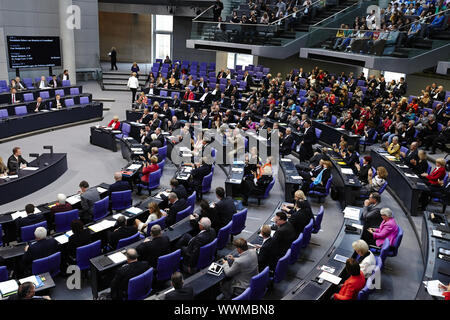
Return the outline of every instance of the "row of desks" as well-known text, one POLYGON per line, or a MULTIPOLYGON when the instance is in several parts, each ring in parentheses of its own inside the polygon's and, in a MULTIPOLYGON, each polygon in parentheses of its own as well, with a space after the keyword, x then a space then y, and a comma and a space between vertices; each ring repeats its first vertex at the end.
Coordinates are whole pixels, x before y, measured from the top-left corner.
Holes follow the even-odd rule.
MULTIPOLYGON (((35 100, 39 97, 40 93, 44 91, 48 91, 50 97, 54 97, 56 96, 55 91, 58 90, 62 90, 64 91, 64 95, 70 95, 70 89, 73 88, 78 88, 80 94, 81 92, 82 94, 82 86, 69 86, 65 87, 49 88, 43 89, 39 89, 25 90, 19 91, 15 94, 21 95, 29 93, 33 94, 34 101, 35 100)), ((2 92, 4 93, 0 93, 0 108, 3 107, 2 105, 11 103, 10 102, 11 96, 11 92, 2 92)))

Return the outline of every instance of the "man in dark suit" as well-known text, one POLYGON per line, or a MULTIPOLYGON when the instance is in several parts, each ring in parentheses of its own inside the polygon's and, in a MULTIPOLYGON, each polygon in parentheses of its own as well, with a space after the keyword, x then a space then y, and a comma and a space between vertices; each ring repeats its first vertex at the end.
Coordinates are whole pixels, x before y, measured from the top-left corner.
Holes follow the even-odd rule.
POLYGON ((48 108, 48 106, 46 102, 43 102, 41 97, 38 97, 36 100, 36 102, 33 107, 34 112, 36 112, 41 111, 45 109, 46 111, 48 108))
POLYGON ((168 213, 166 220, 166 225, 169 226, 173 225, 175 222, 177 213, 187 208, 186 199, 179 199, 176 193, 172 192, 171 192, 168 197, 169 207, 165 209, 168 213))
POLYGON ((369 196, 369 198, 364 201, 364 206, 361 212, 360 220, 363 222, 363 234, 369 228, 378 228, 383 220, 381 216, 380 211, 382 207, 380 203, 382 198, 378 192, 372 192, 369 196))
POLYGON ((123 300, 127 298, 128 286, 129 280, 147 271, 149 267, 147 261, 138 261, 138 255, 135 249, 129 248, 126 253, 127 260, 127 264, 123 265, 117 270, 113 279, 111 282, 111 300, 123 300))
MULTIPOLYGON (((310 206, 307 202, 306 197, 303 201, 299 200, 296 201, 296 205, 294 209, 293 208, 292 213, 288 220, 293 226, 296 232, 296 236, 298 236, 304 229, 309 223, 312 218, 314 221, 314 217, 310 206)), ((304 193, 303 196, 301 197, 304 197, 304 193)))
POLYGON ((142 115, 140 119, 136 120, 136 122, 144 124, 148 124, 152 119, 153 117, 154 119, 156 114, 156 120, 159 114, 156 113, 152 115, 154 116, 150 115, 149 110, 148 108, 144 108, 143 114, 142 115))
POLYGON ((294 227, 288 220, 286 213, 279 211, 274 218, 277 229, 273 237, 273 245, 278 249, 276 257, 277 260, 285 254, 290 247, 292 243, 296 238, 296 233, 294 227))
POLYGON ((152 132, 154 132, 157 128, 162 126, 162 122, 159 118, 157 113, 154 113, 152 119, 148 119, 150 120, 147 122, 150 126, 151 133, 152 132))
POLYGON ((13 151, 13 155, 12 155, 8 158, 7 165, 9 173, 10 174, 16 174, 20 168, 25 167, 28 163, 21 155, 21 149, 18 147, 14 147, 12 153, 13 151))
POLYGON ((183 278, 182 273, 181 273, 177 271, 172 274, 171 279, 171 283, 174 289, 175 290, 171 291, 165 295, 165 300, 193 300, 194 298, 193 288, 191 287, 183 287, 183 278))
POLYGON ((170 241, 168 237, 162 234, 162 231, 160 226, 156 224, 152 226, 150 231, 151 239, 147 238, 140 244, 136 248, 140 261, 147 261, 150 267, 157 268, 157 262, 159 257, 170 253, 170 241))
POLYGON ((181 128, 182 127, 182 123, 179 121, 178 120, 176 116, 173 116, 171 121, 168 122, 168 130, 169 132, 173 132, 181 128))
POLYGON ((415 166, 419 160, 418 153, 418 142, 412 142, 409 149, 406 153, 402 152, 400 152, 401 157, 403 158, 403 162, 407 165, 411 167, 415 166))
POLYGON ((310 159, 313 155, 313 145, 316 141, 316 136, 314 130, 314 128, 312 128, 311 120, 307 119, 304 123, 305 133, 304 131, 303 139, 300 146, 300 161, 305 161, 310 159))
POLYGON ((60 81, 58 80, 56 75, 52 75, 52 79, 49 83, 49 86, 53 88, 61 87, 62 85, 60 81))
MULTIPOLYGON (((178 199, 187 199, 188 195, 185 187, 181 184, 179 182, 176 178, 172 178, 170 181, 170 185, 171 189, 169 190, 165 190, 168 192, 172 192, 176 194, 178 199)), ((160 195, 162 202, 159 203, 159 209, 163 209, 167 208, 168 204, 169 204, 168 197, 163 194, 160 195)))
POLYGON ((17 91, 15 88, 11 88, 10 93, 9 104, 14 104, 18 103, 22 101, 22 96, 19 92, 18 94, 17 91))
POLYGON ((204 217, 198 222, 200 231, 194 238, 188 232, 178 241, 176 246, 181 249, 182 254, 183 258, 183 265, 187 267, 189 274, 196 267, 198 260, 199 252, 201 247, 209 243, 214 240, 216 236, 216 231, 211 227, 211 223, 210 218, 204 217))
POLYGON ((65 108, 65 103, 64 101, 58 93, 55 97, 55 98, 51 103, 51 107, 53 108, 60 109, 65 108))
POLYGON ((203 102, 203 106, 209 106, 212 102, 213 97, 208 87, 205 87, 205 91, 204 92, 200 98, 200 99, 198 100, 203 102))
POLYGON ((205 158, 203 158, 201 163, 195 163, 194 168, 191 173, 192 181, 192 185, 197 194, 197 199, 200 199, 201 190, 202 186, 203 178, 210 173, 211 173, 212 167, 211 165, 207 163, 205 158))
POLYGON ((47 238, 47 230, 43 227, 37 227, 34 233, 36 240, 36 242, 26 246, 24 255, 23 255, 21 267, 24 276, 31 274, 31 266, 33 261, 53 254, 57 252, 58 247, 58 243, 53 237, 47 238))
POLYGON ((125 216, 121 215, 116 221, 116 223, 114 227, 114 231, 108 233, 108 242, 111 248, 114 250, 116 249, 119 241, 120 240, 124 238, 127 238, 137 233, 137 229, 134 225, 130 226, 127 226, 125 216))
POLYGON ((263 238, 263 242, 261 246, 257 249, 258 255, 258 270, 263 270, 268 265, 270 270, 274 271, 277 263, 276 256, 278 255, 276 254, 277 248, 273 244, 273 239, 271 236, 271 229, 269 225, 262 226, 260 234, 263 238))
POLYGON ((282 140, 280 146, 280 154, 283 156, 289 155, 290 154, 292 149, 292 145, 294 141, 294 139, 291 133, 291 128, 287 127, 289 128, 286 128, 285 135, 282 140))
POLYGON ((26 90, 28 89, 26 85, 20 78, 21 77, 16 77, 15 80, 16 84, 16 88, 19 90, 26 90))
POLYGON ((36 224, 45 220, 44 214, 40 213, 35 213, 35 206, 32 204, 27 204, 25 207, 25 211, 27 215, 27 216, 22 218, 20 217, 17 219, 15 221, 17 231, 17 235, 20 235, 20 232, 21 228, 27 226, 31 225, 36 224))
POLYGON ((108 193, 111 198, 111 196, 112 192, 116 192, 130 190, 131 188, 129 183, 125 181, 122 180, 122 173, 120 172, 115 172, 114 174, 114 178, 115 182, 109 186, 108 193))
POLYGON ((217 214, 220 220, 220 228, 221 228, 228 224, 232 219, 233 215, 237 212, 233 199, 230 197, 225 197, 225 192, 224 188, 220 187, 217 187, 215 191, 217 197, 219 201, 214 206, 217 212, 217 214))

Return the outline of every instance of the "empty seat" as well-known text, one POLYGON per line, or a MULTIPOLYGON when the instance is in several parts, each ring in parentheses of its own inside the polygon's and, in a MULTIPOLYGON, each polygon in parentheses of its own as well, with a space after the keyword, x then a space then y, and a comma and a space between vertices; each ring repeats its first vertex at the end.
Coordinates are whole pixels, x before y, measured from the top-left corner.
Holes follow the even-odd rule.
POLYGON ((77 87, 73 88, 70 88, 70 95, 77 95, 81 94, 79 92, 79 88, 77 87))
POLYGON ((17 106, 19 107, 15 107, 15 114, 18 115, 24 115, 28 113, 27 111, 27 107, 25 106, 17 106))
POLYGON ((75 99, 65 99, 65 100, 64 102, 66 107, 70 107, 75 105, 74 100, 75 99))
POLYGON ((33 93, 25 93, 23 96, 23 98, 25 102, 32 101, 34 100, 34 96, 33 93))

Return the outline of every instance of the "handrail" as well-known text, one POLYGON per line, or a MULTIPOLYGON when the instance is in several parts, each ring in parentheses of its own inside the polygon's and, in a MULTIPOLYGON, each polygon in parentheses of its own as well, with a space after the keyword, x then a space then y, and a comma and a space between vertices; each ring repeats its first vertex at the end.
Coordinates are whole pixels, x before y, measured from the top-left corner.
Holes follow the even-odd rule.
POLYGON ((192 21, 194 21, 201 16, 206 12, 215 6, 213 5, 211 5, 211 6, 207 8, 207 9, 202 12, 197 16, 195 18, 194 17, 192 21))
POLYGON ((352 5, 353 6, 347 7, 336 13, 328 17, 321 21, 320 21, 310 27, 318 26, 317 25, 322 23, 327 20, 334 17, 342 12, 355 6, 360 4, 360 2, 357 2, 352 5))
MULTIPOLYGON (((297 12, 293 12, 290 14, 286 16, 272 22, 273 23, 269 23, 270 25, 274 24, 278 24, 278 22, 285 19, 289 17, 295 13, 301 13, 303 16, 303 12, 300 10, 306 8, 306 6, 301 5, 303 6, 299 7, 297 12)), ((318 3, 322 2, 324 0, 317 0, 316 2, 312 2, 310 6, 311 7, 318 3)))

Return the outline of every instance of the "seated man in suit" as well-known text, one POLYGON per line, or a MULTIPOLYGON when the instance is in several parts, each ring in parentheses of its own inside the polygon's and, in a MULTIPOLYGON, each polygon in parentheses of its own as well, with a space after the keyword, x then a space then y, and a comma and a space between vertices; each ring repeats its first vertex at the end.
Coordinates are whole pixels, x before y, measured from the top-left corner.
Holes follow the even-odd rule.
POLYGON ((276 256, 278 255, 276 254, 277 248, 273 244, 273 239, 271 236, 271 227, 268 225, 263 225, 261 229, 260 234, 263 239, 261 246, 258 246, 257 250, 258 256, 258 269, 262 271, 267 265, 271 271, 274 271, 277 263, 276 256))
POLYGON ((120 240, 124 238, 127 238, 137 233, 137 228, 133 225, 127 226, 127 222, 125 216, 121 215, 116 221, 113 232, 109 231, 108 236, 108 242, 111 248, 114 250, 116 249, 119 241, 120 240))
POLYGON ((157 128, 162 126, 162 122, 159 118, 158 113, 155 112, 150 120, 146 122, 150 125, 150 131, 153 132, 157 129, 157 128))
POLYGON ((114 174, 114 178, 115 182, 109 186, 108 193, 111 198, 111 196, 112 192, 116 192, 129 190, 131 189, 130 185, 127 181, 123 181, 122 178, 122 173, 120 172, 115 172, 114 174))
POLYGON ((90 188, 88 182, 83 180, 79 185, 80 189, 79 193, 80 193, 81 206, 82 208, 79 213, 80 219, 86 224, 92 221, 93 217, 93 209, 95 202, 100 201, 100 196, 98 191, 96 187, 90 188))
POLYGON ((273 178, 272 175, 272 171, 271 167, 265 167, 262 175, 258 177, 256 172, 253 172, 253 178, 249 177, 242 181, 241 186, 241 191, 243 198, 242 205, 247 206, 248 204, 248 199, 251 195, 255 196, 259 196, 263 195, 271 182, 273 178))
MULTIPOLYGON (((170 185, 171 189, 167 189, 166 192, 173 192, 177 195, 178 199, 187 199, 188 195, 185 187, 181 184, 179 182, 176 178, 172 178, 170 181, 170 185)), ((160 208, 163 209, 167 208, 168 204, 168 197, 163 194, 160 195, 162 202, 158 204, 160 208)))
POLYGON ((19 235, 21 234, 21 228, 27 226, 31 225, 36 224, 45 220, 44 214, 40 213, 35 213, 35 206, 32 204, 27 204, 25 207, 25 211, 27 215, 27 216, 23 218, 20 217, 15 220, 15 222, 18 236, 19 235))
POLYGON ((47 81, 45 76, 41 76, 40 81, 35 83, 35 88, 40 89, 44 89, 49 87, 49 85, 47 81))
MULTIPOLYGON (((379 226, 383 220, 381 216, 380 211, 382 207, 380 203, 382 198, 378 192, 372 192, 369 196, 369 198, 364 201, 364 205, 360 218, 361 222, 363 222, 363 233, 367 233, 367 228, 375 228, 379 226)), ((368 235, 366 234, 362 236, 365 238, 368 235)))
POLYGON ((220 228, 224 227, 226 225, 231 221, 233 216, 237 211, 232 197, 225 197, 225 192, 224 188, 220 187, 217 187, 215 191, 217 197, 219 201, 218 202, 214 204, 214 206, 217 212, 217 214, 220 220, 220 228))
POLYGON ((165 300, 193 300, 194 298, 193 288, 191 287, 183 287, 183 276, 181 272, 176 271, 172 274, 171 279, 171 283, 174 289, 174 290, 170 292, 165 295, 165 300))
POLYGON ((127 300, 128 286, 129 280, 147 271, 149 267, 147 261, 138 261, 138 255, 136 249, 130 248, 126 250, 127 263, 122 266, 117 270, 113 279, 111 282, 111 300, 127 300))
POLYGON ((54 101, 52 103, 52 108, 60 109, 65 108, 65 102, 62 100, 60 95, 58 93, 55 97, 54 101))
POLYGON ((77 248, 83 246, 87 245, 91 243, 91 234, 89 229, 85 228, 83 222, 78 219, 71 221, 71 229, 73 233, 69 238, 67 246, 67 254, 72 258, 76 258, 76 252, 77 248))
POLYGON ((20 78, 21 77, 16 77, 15 80, 16 84, 16 88, 19 90, 24 91, 22 90, 26 90, 28 89, 26 85, 20 78))
POLYGON ((179 199, 176 193, 175 192, 171 192, 168 196, 169 207, 164 210, 169 213, 168 214, 166 220, 166 226, 170 226, 174 224, 176 220, 176 217, 177 213, 187 208, 186 200, 184 199, 179 199))
POLYGON ((211 174, 212 167, 211 165, 207 163, 207 161, 206 157, 203 157, 201 163, 197 162, 196 164, 195 162, 194 168, 191 173, 192 181, 192 185, 197 194, 197 199, 200 199, 201 190, 202 188, 203 178, 209 174, 210 172, 211 174))
POLYGON ((10 176, 12 174, 17 174, 18 170, 26 167, 28 163, 22 156, 21 149, 20 147, 14 147, 12 151, 14 153, 8 158, 7 165, 10 176))
POLYGON ((136 247, 139 257, 139 261, 147 261, 150 267, 152 267, 156 269, 157 265, 158 257, 171 253, 170 246, 170 241, 168 237, 164 235, 161 229, 160 225, 157 224, 152 226, 150 231, 151 239, 147 238, 140 244, 136 247))
POLYGON ((255 249, 248 250, 248 245, 246 240, 242 238, 238 238, 233 241, 233 245, 235 246, 238 253, 238 257, 234 257, 233 255, 228 255, 226 260, 222 259, 223 266, 226 279, 221 284, 221 289, 224 299, 229 300, 245 291, 250 285, 251 278, 258 274, 258 257, 255 249))
POLYGON ((25 246, 25 252, 22 258, 22 263, 21 265, 23 276, 30 275, 31 271, 32 261, 49 256, 57 252, 58 248, 58 243, 55 239, 51 237, 47 238, 47 230, 43 227, 37 227, 34 233, 36 241, 30 245, 25 246))
MULTIPOLYGON (((150 115, 149 110, 148 108, 144 108, 143 114, 142 115, 140 119, 136 120, 137 123, 148 124, 151 120, 153 117, 150 115)), ((153 116, 156 114, 156 118, 157 117, 157 113, 156 112, 153 116)))
POLYGON ((302 191, 303 197, 296 201, 295 207, 291 211, 290 216, 288 220, 293 226, 296 232, 296 236, 303 232, 304 228, 309 224, 312 218, 314 222, 314 217, 310 206, 302 191))
POLYGON ((278 249, 276 257, 277 260, 283 256, 290 247, 292 243, 296 238, 296 234, 294 226, 288 220, 286 213, 279 211, 274 218, 277 229, 273 237, 273 245, 278 249))
POLYGON ((61 87, 62 85, 62 83, 58 80, 56 75, 52 75, 52 79, 49 84, 50 86, 50 87, 54 88, 61 87))
POLYGON ((17 92, 16 88, 12 88, 10 89, 9 104, 14 104, 18 103, 22 101, 22 94, 17 93, 17 92))
POLYGON ((36 100, 36 102, 33 108, 34 108, 34 112, 38 112, 43 110, 47 110, 48 108, 47 103, 42 101, 43 100, 42 97, 38 97, 36 100))
POLYGON ((188 273, 192 273, 195 269, 197 265, 199 256, 200 248, 214 240, 216 236, 216 232, 211 226, 211 222, 209 218, 204 217, 198 222, 200 231, 194 238, 188 232, 177 242, 176 247, 181 249, 183 260, 183 265, 187 270, 188 273))

